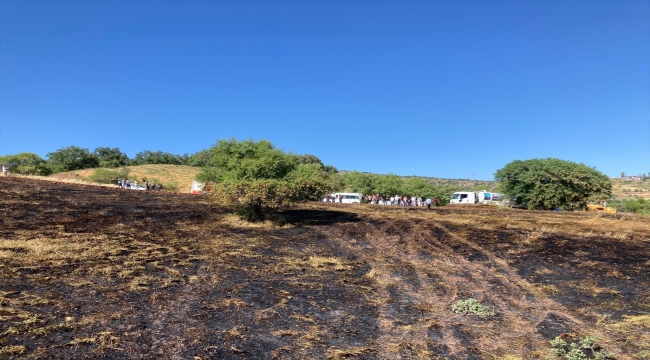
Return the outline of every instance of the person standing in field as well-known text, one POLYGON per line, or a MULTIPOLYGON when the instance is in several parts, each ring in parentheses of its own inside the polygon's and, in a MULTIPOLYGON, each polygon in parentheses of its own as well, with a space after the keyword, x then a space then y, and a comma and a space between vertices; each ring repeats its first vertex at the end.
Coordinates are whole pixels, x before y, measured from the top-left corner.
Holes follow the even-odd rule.
POLYGON ((432 201, 430 198, 427 198, 425 201, 427 209, 428 210, 430 210, 432 201))
POLYGON ((126 185, 126 189, 130 189, 131 188, 131 184, 129 179, 127 179, 125 185, 126 185))
POLYGON ((3 164, 2 169, 3 176, 7 176, 8 172, 8 169, 6 164, 3 164))
POLYGON ((118 188, 122 188, 123 187, 122 184, 122 178, 118 178, 117 183, 118 188))
POLYGON ((404 196, 403 200, 402 198, 402 203, 404 210, 407 210, 408 204, 408 200, 407 196, 404 196))
POLYGON ((433 200, 435 207, 439 207, 438 206, 439 201, 438 201, 437 197, 434 197, 434 200, 433 200))

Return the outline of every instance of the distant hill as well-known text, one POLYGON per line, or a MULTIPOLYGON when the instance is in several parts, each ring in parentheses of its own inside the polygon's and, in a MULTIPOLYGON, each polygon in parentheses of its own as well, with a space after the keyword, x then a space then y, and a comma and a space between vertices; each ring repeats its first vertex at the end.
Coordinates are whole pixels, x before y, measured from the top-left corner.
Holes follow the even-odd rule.
MULTIPOLYGON (((130 179, 143 183, 147 180, 155 182, 161 182, 165 188, 176 185, 179 192, 185 193, 190 191, 192 181, 201 168, 197 167, 181 165, 171 165, 157 164, 155 165, 149 165, 127 166, 130 170, 130 179)), ((449 185, 458 187, 464 190, 476 190, 481 189, 490 190, 494 190, 498 183, 493 181, 462 179, 449 179, 430 177, 419 177, 437 186, 442 186, 449 185)), ((53 174, 49 177, 57 179, 72 179, 87 180, 94 173, 95 169, 93 168, 53 174)), ((402 176, 404 178, 415 177, 417 176, 402 176)), ((342 174, 349 171, 341 171, 342 174)))
POLYGON ((646 199, 650 199, 650 178, 646 179, 635 180, 616 178, 612 178, 613 186, 613 194, 616 200, 635 199, 633 198, 638 197, 646 199))
MULTIPOLYGON (((158 164, 152 165, 127 166, 130 170, 130 179, 143 183, 148 180, 156 183, 161 182, 166 189, 177 186, 180 193, 187 193, 190 191, 192 182, 196 175, 200 171, 200 167, 196 167, 181 165, 169 165, 158 164)), ((85 169, 74 171, 54 174, 49 177, 63 179, 83 179, 87 178, 94 173, 95 169, 85 169)))

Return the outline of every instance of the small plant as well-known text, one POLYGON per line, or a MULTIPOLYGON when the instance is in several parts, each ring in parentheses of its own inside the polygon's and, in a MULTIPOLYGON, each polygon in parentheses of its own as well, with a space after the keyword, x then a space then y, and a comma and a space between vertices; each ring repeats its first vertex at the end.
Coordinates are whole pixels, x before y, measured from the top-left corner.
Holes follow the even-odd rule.
POLYGON ((553 340, 550 341, 552 355, 547 358, 550 360, 564 359, 569 360, 585 360, 592 359, 596 360, 615 359, 614 354, 607 352, 595 343, 600 339, 595 336, 586 336, 578 341, 572 341, 568 342, 558 336, 553 340))
POLYGON ((494 316, 497 314, 487 307, 480 304, 475 298, 470 298, 465 300, 459 300, 454 304, 452 306, 452 311, 455 313, 464 315, 469 313, 471 314, 483 316, 494 316))

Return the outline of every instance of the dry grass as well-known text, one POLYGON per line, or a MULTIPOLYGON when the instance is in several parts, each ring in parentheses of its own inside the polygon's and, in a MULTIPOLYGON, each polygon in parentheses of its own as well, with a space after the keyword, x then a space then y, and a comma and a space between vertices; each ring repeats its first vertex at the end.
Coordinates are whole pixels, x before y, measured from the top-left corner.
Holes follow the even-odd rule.
MULTIPOLYGON (((139 182, 144 183, 145 178, 150 180, 154 179, 164 184, 169 184, 175 182, 179 184, 179 191, 182 193, 190 193, 191 185, 200 168, 196 167, 180 165, 167 165, 155 164, 151 165, 128 166, 130 172, 129 177, 135 179, 139 182)), ((84 180, 94 173, 95 169, 84 169, 70 172, 59 173, 51 175, 50 178, 62 181, 73 182, 79 182, 84 183, 84 180)))
POLYGON ((251 224, 239 221, 229 210, 212 206, 205 197, 115 191, 97 187, 9 178, 0 180, 0 353, 3 357, 50 358, 153 356, 172 358, 398 358, 513 359, 543 358, 548 352, 548 340, 562 334, 600 335, 602 344, 621 359, 647 357, 650 351, 649 321, 650 299, 648 272, 650 225, 646 217, 502 210, 486 207, 448 207, 427 211, 375 207, 305 204, 284 213, 287 225, 251 224), (485 319, 452 313, 450 304, 473 296, 499 315, 485 319))

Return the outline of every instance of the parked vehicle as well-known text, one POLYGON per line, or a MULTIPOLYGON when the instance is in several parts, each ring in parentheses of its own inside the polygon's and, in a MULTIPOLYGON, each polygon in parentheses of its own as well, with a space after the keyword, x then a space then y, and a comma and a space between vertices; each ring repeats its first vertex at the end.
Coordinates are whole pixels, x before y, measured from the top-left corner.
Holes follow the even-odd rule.
POLYGON ((493 204, 500 205, 506 199, 502 194, 494 193, 483 190, 484 191, 472 192, 455 192, 450 200, 450 204, 493 204))
POLYGON ((617 213, 617 209, 612 207, 609 207, 597 204, 591 204, 587 205, 587 211, 593 211, 602 212, 610 214, 615 214, 617 213))
POLYGON ((192 194, 200 194, 204 193, 205 184, 201 182, 197 181, 192 181, 192 184, 190 192, 192 194))
POLYGON ((197 181, 192 181, 192 185, 191 187, 190 194, 200 195, 201 194, 206 194, 210 192, 212 187, 213 183, 207 182, 209 183, 205 183, 197 181))
POLYGON ((131 184, 130 188, 127 189, 134 190, 145 190, 147 189, 143 186, 138 184, 131 184))
MULTIPOLYGON (((355 203, 360 204, 361 202, 362 194, 358 193, 332 193, 334 194, 330 194, 330 202, 333 202, 347 204, 355 203), (338 194, 338 199, 337 197, 338 194)), ((327 198, 323 198, 323 202, 327 202, 327 198)))

